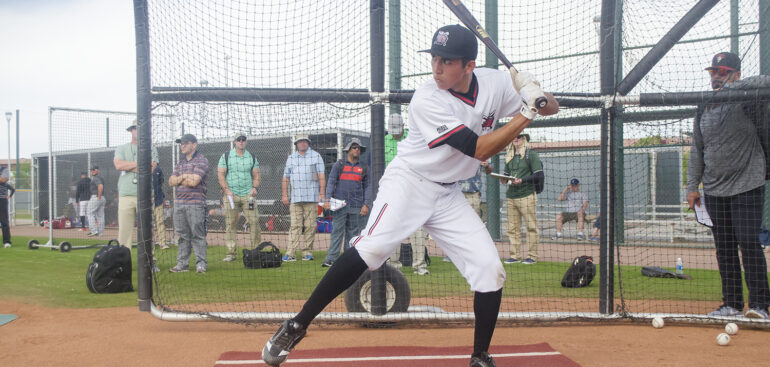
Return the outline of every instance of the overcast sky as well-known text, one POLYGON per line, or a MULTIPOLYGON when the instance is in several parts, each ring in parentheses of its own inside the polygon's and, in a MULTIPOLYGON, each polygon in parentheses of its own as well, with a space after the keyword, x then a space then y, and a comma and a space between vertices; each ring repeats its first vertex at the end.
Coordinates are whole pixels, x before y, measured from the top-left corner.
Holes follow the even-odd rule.
MULTIPOLYGON (((8 153, 8 135, 4 112, 20 110, 20 157, 28 157, 33 153, 48 152, 48 106, 125 111, 136 111, 134 26, 132 0, 0 0, 0 85, 0 111, 2 115, 0 133, 0 157, 6 160, 8 153)), ((11 158, 16 159, 15 115, 11 123, 11 158)))

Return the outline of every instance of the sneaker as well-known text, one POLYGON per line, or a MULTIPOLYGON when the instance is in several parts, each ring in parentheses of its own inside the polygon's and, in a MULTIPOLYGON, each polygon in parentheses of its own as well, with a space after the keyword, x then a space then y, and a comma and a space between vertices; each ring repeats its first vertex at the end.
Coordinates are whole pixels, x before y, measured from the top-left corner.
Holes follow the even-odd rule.
POLYGON ((330 261, 327 260, 325 261, 320 265, 323 267, 331 267, 333 263, 330 261))
POLYGON ((159 273, 160 271, 160 270, 157 264, 155 263, 153 263, 152 266, 152 272, 155 273, 159 273))
POLYGON ((198 273, 205 274, 206 272, 206 268, 202 267, 203 266, 199 266, 197 267, 196 268, 196 273, 198 273))
POLYGON ((470 367, 497 367, 491 355, 487 352, 480 352, 482 353, 472 354, 470 362, 470 367))
POLYGON ((264 362, 271 366, 278 366, 285 361, 290 351, 303 339, 306 334, 306 328, 295 321, 291 319, 283 322, 281 326, 274 336, 267 342, 262 351, 262 358, 264 362))
POLYGON ((169 249, 170 247, 169 245, 164 243, 165 244, 161 244, 160 247, 161 250, 169 249))
POLYGON ((751 308, 745 312, 745 317, 753 319, 768 319, 768 312, 765 310, 757 307, 753 307, 751 308))
POLYGON ((90 232, 86 235, 89 237, 97 236, 98 234, 99 233, 90 232))
POLYGON ((576 235, 578 241, 582 241, 586 239, 586 236, 584 234, 580 233, 578 235, 577 233, 577 237, 576 235))
POLYGON ((428 275, 430 274, 428 270, 426 269, 418 269, 414 271, 414 274, 421 275, 428 275))
POLYGON ((518 263, 522 262, 520 260, 513 257, 510 257, 502 261, 506 264, 511 264, 518 263))
POLYGON ((309 261, 314 260, 314 257, 310 254, 306 254, 308 255, 304 255, 302 258, 303 261, 309 261))
MULTIPOLYGON (((730 306, 724 305, 724 304, 720 306, 720 307, 713 311, 708 313, 707 316, 737 316, 741 314, 741 311, 738 310, 730 306)), ((749 314, 748 310, 747 312, 747 316, 749 314)), ((765 315, 767 315, 766 312, 765 315)))
POLYGON ((11 246, 11 244, 9 243, 5 243, 4 246, 4 248, 10 248, 11 246))
POLYGON ((558 232, 556 235, 551 237, 552 240, 559 240, 563 238, 562 234, 558 234, 558 232))
POLYGON ((522 264, 528 264, 526 265, 535 264, 537 261, 531 258, 528 258, 524 260, 523 259, 522 264))
POLYGON ((228 255, 221 261, 226 262, 231 262, 235 260, 235 257, 232 255, 228 255))
POLYGON ((283 262, 291 262, 296 261, 296 258, 294 256, 284 255, 282 259, 283 262))
POLYGON ((445 262, 450 262, 450 263, 452 262, 450 258, 448 256, 444 256, 446 257, 443 257, 442 261, 445 262))
POLYGON ((593 236, 595 237, 591 237, 590 240, 590 241, 594 242, 598 242, 600 241, 599 237, 593 236))
POLYGON ((178 265, 169 269, 170 274, 171 273, 175 273, 188 272, 189 270, 185 268, 179 267, 178 265))

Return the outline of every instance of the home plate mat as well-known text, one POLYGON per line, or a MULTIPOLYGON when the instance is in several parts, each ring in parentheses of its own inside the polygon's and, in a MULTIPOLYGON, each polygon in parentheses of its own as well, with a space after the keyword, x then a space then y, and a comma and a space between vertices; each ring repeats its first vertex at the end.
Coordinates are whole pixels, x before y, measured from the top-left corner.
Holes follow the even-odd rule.
MULTIPOLYGON (((396 347, 361 347, 339 348, 308 350, 294 349, 282 366, 291 367, 383 367, 388 366, 441 367, 467 367, 472 349, 466 346, 460 347, 420 347, 408 346, 396 347)), ((554 349, 547 343, 528 345, 497 346, 490 347, 490 352, 493 356, 497 366, 541 366, 564 367, 579 367, 579 365, 554 349)), ((261 359, 261 351, 246 352, 230 351, 222 354, 215 363, 216 367, 235 366, 243 367, 256 366, 266 366, 261 359)))

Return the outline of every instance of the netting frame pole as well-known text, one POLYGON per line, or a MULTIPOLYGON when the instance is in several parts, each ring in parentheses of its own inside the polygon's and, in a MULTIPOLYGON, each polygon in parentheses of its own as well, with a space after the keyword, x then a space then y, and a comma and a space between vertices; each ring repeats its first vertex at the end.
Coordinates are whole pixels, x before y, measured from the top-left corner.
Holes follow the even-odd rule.
MULTIPOLYGON (((389 66, 388 70, 389 78, 389 90, 401 90, 401 85, 402 72, 401 61, 401 19, 400 15, 401 9, 400 0, 388 0, 388 60, 389 66)), ((390 103, 390 114, 401 114, 401 103, 390 103)))
MULTIPOLYGON (((615 106, 616 110, 615 129, 615 149, 614 147, 615 157, 620 157, 615 161, 614 177, 615 175, 615 187, 616 191, 614 199, 614 223, 624 223, 625 213, 625 197, 624 192, 625 184, 624 175, 625 171, 624 158, 624 131, 625 115, 623 106, 615 106)), ((624 0, 616 0, 615 19, 616 18, 614 44, 615 42, 615 81, 623 79, 623 45, 622 41, 623 29, 623 8, 624 0)), ((613 246, 625 242, 625 225, 613 225, 613 246)))
MULTIPOLYGON (((613 313, 614 293, 614 274, 613 233, 615 181, 614 171, 614 135, 615 107, 610 105, 603 107, 601 111, 600 178, 600 205, 602 216, 600 231, 600 235, 599 284, 599 314, 609 314, 613 313)), ((600 89, 602 95, 611 95, 615 93, 616 71, 616 49, 615 45, 616 35, 616 0, 603 0, 601 13, 600 54, 600 89)))
MULTIPOLYGON (((759 18, 759 42, 760 74, 763 75, 770 75, 770 28, 770 0, 759 0, 758 6, 759 18)), ((763 218, 762 223, 766 226, 770 225, 770 185, 768 185, 769 181, 765 181, 765 201, 763 211, 763 218)))
MULTIPOLYGON (((501 206, 500 199, 500 186, 498 180, 487 179, 486 186, 486 201, 487 199, 486 212, 487 217, 486 226, 488 231, 493 239, 497 241, 501 240, 501 233, 500 210, 501 206)), ((485 0, 485 29, 490 37, 494 40, 498 41, 498 0, 485 0)), ((489 48, 485 47, 485 67, 492 69, 497 69, 498 59, 494 53, 489 48)), ((496 154, 491 157, 491 163, 496 171, 500 166, 500 155, 496 154)))
POLYGON ((53 194, 54 192, 54 170, 53 141, 52 124, 53 108, 49 106, 49 114, 48 133, 49 137, 48 168, 48 234, 48 245, 53 246, 53 228, 54 198, 53 194))
MULTIPOLYGON (((370 0, 370 19, 371 91, 375 93, 385 91, 385 7, 384 0, 370 0)), ((381 99, 371 104, 371 136, 372 154, 371 158, 372 170, 372 196, 376 198, 378 190, 378 183, 385 169, 384 148, 384 121, 385 107, 381 99)), ((371 273, 371 314, 376 315, 383 315, 387 313, 385 268, 382 266, 371 273)))
POLYGON ((152 295, 152 275, 151 271, 152 241, 151 223, 152 219, 151 196, 151 151, 152 147, 151 132, 151 125, 150 60, 148 9, 146 0, 134 0, 137 83, 137 203, 138 222, 137 231, 137 256, 138 300, 139 310, 147 312, 151 311, 152 295))

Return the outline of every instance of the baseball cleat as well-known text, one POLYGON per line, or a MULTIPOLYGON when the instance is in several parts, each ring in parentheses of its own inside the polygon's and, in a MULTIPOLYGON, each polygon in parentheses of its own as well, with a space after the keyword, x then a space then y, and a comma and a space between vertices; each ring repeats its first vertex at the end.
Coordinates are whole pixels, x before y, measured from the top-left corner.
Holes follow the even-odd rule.
POLYGON ((470 367, 497 367, 491 355, 487 352, 479 352, 481 353, 476 353, 471 356, 470 367))
POLYGON ((265 363, 271 366, 278 366, 286 360, 290 351, 293 350, 297 343, 303 339, 306 334, 306 329, 301 325, 292 319, 283 322, 281 326, 274 336, 267 342, 262 352, 262 358, 265 363))

